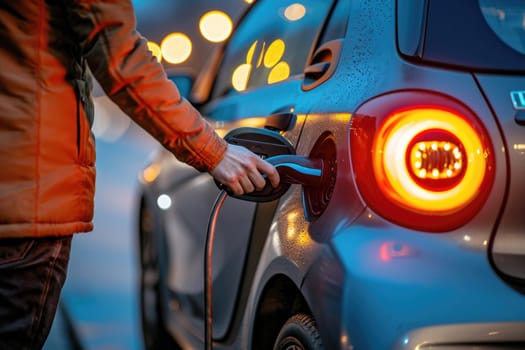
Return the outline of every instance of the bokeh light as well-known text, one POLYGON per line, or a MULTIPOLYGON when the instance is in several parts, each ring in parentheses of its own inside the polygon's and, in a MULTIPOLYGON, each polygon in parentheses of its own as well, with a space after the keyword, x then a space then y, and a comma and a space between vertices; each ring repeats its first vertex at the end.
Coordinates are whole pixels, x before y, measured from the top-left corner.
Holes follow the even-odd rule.
POLYGON ((161 169, 161 167, 159 163, 152 163, 142 171, 142 176, 138 177, 140 178, 138 179, 144 183, 150 183, 154 181, 159 176, 161 169))
POLYGON ((243 91, 246 89, 251 71, 252 65, 250 64, 242 64, 235 69, 232 75, 232 85, 235 90, 239 91, 243 91))
POLYGON ((285 50, 285 44, 283 40, 279 39, 278 39, 274 41, 269 45, 265 55, 264 56, 264 66, 268 68, 270 68, 276 65, 282 58, 284 54, 285 50))
POLYGON ((188 36, 182 33, 172 33, 166 36, 163 40, 161 44, 161 49, 162 55, 167 62, 174 64, 179 64, 184 62, 190 57, 192 50, 192 43, 188 36))
POLYGON ((251 46, 248 51, 246 57, 246 63, 240 65, 233 71, 232 76, 232 87, 237 91, 242 91, 246 90, 250 75, 253 67, 252 62, 256 47, 257 47, 258 41, 256 40, 251 46))
POLYGON ((162 52, 160 46, 156 43, 152 41, 148 41, 147 45, 149 50, 151 51, 153 56, 160 62, 162 61, 162 52))
POLYGON ((268 85, 288 79, 290 75, 290 65, 283 59, 286 49, 286 43, 281 39, 277 39, 268 45, 263 41, 260 46, 257 40, 250 46, 246 55, 246 63, 241 64, 232 72, 232 87, 237 91, 244 91, 247 87, 252 73, 261 69, 269 69, 267 80, 268 85), (258 55, 258 58, 253 57, 258 55))
POLYGON ((290 21, 296 21, 304 17, 306 13, 306 9, 304 5, 297 3, 295 3, 290 5, 285 9, 284 16, 290 21))
POLYGON ((256 40, 251 46, 248 51, 246 57, 246 63, 251 64, 252 64, 252 62, 256 47, 257 47, 258 41, 256 40))
POLYGON ((287 79, 290 75, 290 68, 287 62, 282 61, 273 67, 269 74, 268 79, 268 84, 271 84, 279 82, 287 79))
POLYGON ((202 16, 199 22, 199 28, 202 35, 205 39, 209 41, 214 43, 221 42, 227 39, 230 35, 232 31, 233 27, 233 23, 231 19, 228 15, 223 12, 217 10, 213 10, 206 13, 202 16))
POLYGON ((164 210, 168 210, 172 205, 172 201, 169 195, 165 194, 161 194, 157 199, 157 204, 160 209, 164 210))

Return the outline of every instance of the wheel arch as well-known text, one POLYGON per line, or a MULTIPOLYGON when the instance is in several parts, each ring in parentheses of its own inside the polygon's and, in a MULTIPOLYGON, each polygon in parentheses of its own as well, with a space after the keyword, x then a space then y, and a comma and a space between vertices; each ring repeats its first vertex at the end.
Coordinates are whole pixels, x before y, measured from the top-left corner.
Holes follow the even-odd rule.
POLYGON ((165 269, 167 256, 166 247, 164 243, 165 233, 160 213, 155 210, 155 193, 151 189, 141 189, 138 198, 136 226, 137 247, 139 259, 139 303, 143 339, 145 348, 160 348, 181 349, 180 345, 176 342, 166 320, 169 320, 168 293, 165 278, 165 269), (153 335, 145 334, 153 332, 149 328, 154 327, 153 335), (148 305, 143 305, 149 297, 148 305))
POLYGON ((312 314, 311 310, 298 285, 289 277, 281 272, 272 276, 266 283, 260 295, 255 314, 252 333, 251 348, 255 350, 271 349, 280 330, 289 317, 298 313, 312 314))

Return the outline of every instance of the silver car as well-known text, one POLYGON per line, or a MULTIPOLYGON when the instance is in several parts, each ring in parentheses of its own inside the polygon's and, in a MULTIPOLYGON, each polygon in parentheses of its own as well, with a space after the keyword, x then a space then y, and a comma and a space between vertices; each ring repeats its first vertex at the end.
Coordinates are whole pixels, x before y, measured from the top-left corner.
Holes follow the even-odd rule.
MULTIPOLYGON (((525 0, 259 0, 251 6, 228 41, 193 84, 190 98, 229 141, 243 145, 271 161, 285 156, 282 187, 273 191, 226 199, 216 218, 212 265, 213 347, 217 349, 443 349, 525 349, 525 0)), ((139 235, 141 259, 141 307, 146 348, 202 349, 206 340, 205 275, 205 248, 213 206, 220 190, 209 176, 180 163, 161 150, 142 174, 139 235)))

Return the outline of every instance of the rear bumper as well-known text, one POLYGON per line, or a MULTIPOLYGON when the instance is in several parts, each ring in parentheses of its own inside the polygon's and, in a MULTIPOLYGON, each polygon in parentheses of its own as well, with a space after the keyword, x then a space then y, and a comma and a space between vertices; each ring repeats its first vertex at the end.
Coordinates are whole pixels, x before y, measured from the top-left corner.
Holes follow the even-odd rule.
POLYGON ((464 231, 447 234, 431 234, 407 230, 380 220, 369 219, 373 214, 363 220, 359 219, 349 227, 341 229, 332 240, 332 247, 342 271, 341 290, 340 349, 396 350, 421 349, 457 350, 462 349, 525 349, 525 301, 525 297, 503 281, 494 270, 487 255, 487 243, 490 233, 464 231))
POLYGON ((525 322, 502 322, 500 323, 489 323, 455 324, 427 327, 421 328, 410 332, 400 338, 393 348, 393 350, 423 350, 427 349, 452 350, 464 350, 480 349, 490 350, 525 349, 525 322))

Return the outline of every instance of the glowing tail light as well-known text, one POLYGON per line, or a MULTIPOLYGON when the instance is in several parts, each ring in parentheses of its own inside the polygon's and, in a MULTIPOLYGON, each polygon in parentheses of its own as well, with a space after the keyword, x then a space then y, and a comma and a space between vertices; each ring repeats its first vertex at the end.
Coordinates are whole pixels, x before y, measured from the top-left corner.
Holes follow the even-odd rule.
MULTIPOLYGON (((447 141, 438 141, 439 137, 435 137, 435 139, 430 141, 420 141, 412 145, 408 150, 407 168, 410 174, 414 177, 421 180, 428 179, 434 180, 428 182, 436 182, 437 179, 447 179, 452 180, 462 175, 466 165, 464 162, 465 154, 460 148, 460 144, 447 141)), ((445 137, 449 135, 444 134, 445 137)))
POLYGON ((436 232, 450 230, 463 224, 475 215, 485 200, 493 181, 493 151, 486 131, 472 112, 454 101, 435 95, 405 92, 380 97, 367 103, 354 115, 351 137, 352 162, 359 190, 370 207, 389 220, 408 227, 436 232))

